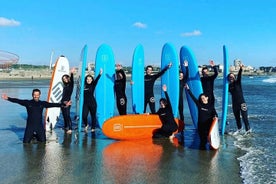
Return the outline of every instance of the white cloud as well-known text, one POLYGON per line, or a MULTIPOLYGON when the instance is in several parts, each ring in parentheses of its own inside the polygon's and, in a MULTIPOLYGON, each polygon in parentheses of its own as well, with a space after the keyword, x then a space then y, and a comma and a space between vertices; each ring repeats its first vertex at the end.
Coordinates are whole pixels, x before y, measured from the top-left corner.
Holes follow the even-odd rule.
POLYGON ((13 19, 8 19, 4 17, 0 17, 0 27, 11 26, 19 26, 21 23, 20 22, 13 19))
POLYGON ((143 28, 143 29, 148 27, 147 26, 147 25, 143 23, 139 22, 135 22, 133 25, 134 27, 143 28))
POLYGON ((193 30, 195 31, 189 32, 181 33, 181 36, 184 37, 198 36, 202 35, 201 31, 197 30, 193 30))

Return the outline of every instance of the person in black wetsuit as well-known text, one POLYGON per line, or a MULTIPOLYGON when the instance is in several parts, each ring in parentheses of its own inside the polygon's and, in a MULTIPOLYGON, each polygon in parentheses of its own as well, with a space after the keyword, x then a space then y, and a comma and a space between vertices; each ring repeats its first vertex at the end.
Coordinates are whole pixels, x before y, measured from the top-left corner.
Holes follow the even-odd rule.
MULTIPOLYGON (((70 74, 71 72, 70 76, 66 74, 62 76, 62 81, 64 85, 63 92, 62 96, 61 103, 65 103, 71 100, 71 96, 73 91, 74 83, 73 72, 74 74, 75 70, 76 69, 72 68, 70 74)), ((62 107, 61 109, 64 120, 64 130, 68 130, 66 132, 69 134, 73 133, 72 132, 72 123, 70 115, 70 112, 71 106, 64 108, 62 107)))
POLYGON ((184 87, 188 79, 189 75, 188 66, 188 62, 186 61, 185 60, 183 64, 185 67, 185 77, 182 71, 180 71, 179 76, 179 103, 178 107, 180 120, 182 120, 184 123, 184 113, 183 115, 184 107, 184 103, 183 105, 184 100, 183 95, 184 87))
POLYGON ((127 99, 125 91, 126 89, 126 76, 121 64, 117 64, 116 67, 115 83, 114 87, 116 98, 116 103, 118 111, 120 115, 126 115, 127 113, 127 99))
POLYGON ((2 99, 7 100, 13 103, 17 103, 21 105, 26 107, 28 116, 27 115, 27 120, 26 127, 23 140, 23 143, 30 143, 33 137, 36 137, 37 141, 42 142, 46 142, 46 137, 45 130, 42 118, 43 109, 45 108, 56 107, 62 107, 66 108, 66 106, 67 104, 67 106, 71 104, 71 101, 69 101, 65 104, 57 103, 49 103, 45 101, 40 101, 40 97, 41 93, 39 89, 34 89, 32 93, 33 100, 25 100, 14 98, 9 97, 5 94, 2 95, 2 99))
POLYGON ((190 90, 188 85, 184 86, 187 90, 192 99, 195 103, 197 105, 198 111, 198 126, 197 128, 200 139, 200 148, 204 150, 207 142, 208 135, 213 119, 218 116, 216 111, 214 107, 209 101, 209 97, 203 93, 201 94, 200 95, 198 99, 196 98, 190 90))
POLYGON ((88 114, 90 111, 91 119, 91 132, 95 132, 96 124, 96 120, 97 104, 96 100, 94 96, 94 92, 97 84, 102 74, 103 70, 101 68, 99 73, 95 80, 94 79, 91 75, 87 75, 85 78, 84 96, 83 111, 83 121, 85 128, 85 132, 87 132, 89 126, 88 123, 88 114))
POLYGON ((165 94, 165 97, 167 98, 161 98, 159 102, 160 103, 160 107, 156 114, 158 114, 162 124, 161 128, 155 130, 154 129, 152 138, 161 138, 168 137, 171 139, 174 137, 173 134, 178 128, 178 127, 175 121, 171 105, 168 93, 167 92, 167 86, 163 84, 162 88, 165 94))
POLYGON ((217 78, 218 74, 218 70, 216 66, 215 65, 213 60, 211 60, 210 63, 214 71, 214 73, 213 75, 209 75, 209 71, 207 67, 203 67, 202 70, 202 77, 200 78, 201 80, 203 91, 204 94, 208 96, 208 100, 210 104, 215 105, 214 87, 214 80, 217 78))
POLYGON ((242 127, 240 115, 242 116, 243 121, 245 125, 245 130, 248 132, 250 132, 250 127, 248 119, 248 112, 247 105, 244 98, 243 93, 241 81, 243 66, 244 65, 240 65, 240 68, 238 74, 237 79, 235 79, 235 75, 232 73, 228 74, 229 88, 229 92, 231 93, 232 97, 232 107, 236 122, 238 128, 238 132, 240 132, 242 127))
POLYGON ((158 73, 156 74, 152 74, 153 68, 151 65, 148 65, 146 68, 146 74, 144 77, 144 84, 145 96, 144 109, 144 113, 146 113, 146 109, 148 103, 152 114, 156 112, 155 107, 155 103, 154 92, 153 87, 154 89, 154 84, 157 78, 158 78, 164 74, 172 65, 170 62, 167 66, 158 73))

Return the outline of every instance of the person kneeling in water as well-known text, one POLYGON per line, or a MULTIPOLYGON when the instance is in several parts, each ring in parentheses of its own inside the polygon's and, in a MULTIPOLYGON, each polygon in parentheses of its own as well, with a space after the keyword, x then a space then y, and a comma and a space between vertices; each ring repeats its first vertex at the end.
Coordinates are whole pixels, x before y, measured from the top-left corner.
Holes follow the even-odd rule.
POLYGON ((173 139, 174 135, 173 134, 178 128, 177 124, 175 121, 168 93, 167 92, 167 86, 163 84, 162 88, 165 94, 165 97, 167 98, 161 98, 160 101, 159 99, 160 107, 156 114, 158 114, 159 117, 162 123, 162 124, 161 128, 154 130, 152 138, 162 138, 167 137, 171 139, 173 139))

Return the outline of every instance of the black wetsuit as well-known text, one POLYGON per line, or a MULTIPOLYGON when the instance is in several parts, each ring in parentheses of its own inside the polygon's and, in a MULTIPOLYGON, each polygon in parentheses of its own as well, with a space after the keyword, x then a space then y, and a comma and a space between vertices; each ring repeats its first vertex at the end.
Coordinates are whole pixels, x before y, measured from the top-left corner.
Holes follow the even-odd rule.
POLYGON ((242 68, 240 68, 237 78, 233 83, 229 83, 229 92, 231 93, 232 97, 232 107, 235 118, 237 125, 238 129, 241 129, 242 127, 240 115, 241 113, 243 121, 244 122, 246 131, 250 129, 250 127, 248 119, 248 114, 247 107, 246 103, 244 99, 242 87, 241 82, 242 68))
POLYGON ((148 103, 152 114, 156 112, 155 107, 155 101, 153 87, 154 89, 154 84, 157 78, 158 78, 164 74, 169 67, 168 66, 162 70, 158 73, 154 75, 150 75, 146 74, 144 77, 144 83, 145 93, 144 110, 144 112, 145 114, 147 105, 148 103))
POLYGON ((214 107, 211 103, 204 104, 194 96, 190 90, 187 91, 197 106, 198 110, 198 133, 200 138, 201 144, 201 146, 205 146, 206 142, 207 144, 207 139, 210 128, 214 117, 217 117, 217 113, 214 107))
POLYGON ((97 104, 96 100, 94 96, 94 92, 97 84, 101 76, 100 73, 96 78, 91 84, 87 84, 86 79, 87 79, 87 75, 85 79, 84 97, 83 112, 83 117, 82 115, 84 125, 87 126, 88 124, 88 114, 90 111, 91 119, 91 128, 94 129, 95 129, 96 125, 96 120, 97 104))
MULTIPOLYGON (((71 96, 73 91, 74 84, 74 80, 73 75, 71 72, 70 81, 68 84, 64 84, 63 92, 61 102, 63 105, 65 101, 66 102, 67 102, 71 100, 71 96)), ((63 117, 64 119, 64 128, 66 129, 68 126, 69 130, 72 130, 72 123, 70 115, 70 112, 71 106, 67 106, 69 107, 63 107, 61 108, 63 117)))
POLYGON ((214 74, 210 76, 203 76, 202 75, 201 80, 203 91, 203 93, 208 96, 208 100, 211 105, 212 103, 213 107, 215 104, 214 87, 214 81, 217 77, 218 75, 218 71, 216 66, 213 67, 214 71, 214 74))
POLYGON ((178 107, 180 120, 182 120, 184 123, 184 113, 183 115, 184 107, 184 100, 183 95, 184 87, 187 82, 187 81, 189 74, 188 70, 188 66, 185 67, 186 69, 185 75, 184 75, 182 80, 179 80, 179 103, 178 107))
POLYGON ((45 108, 56 107, 61 107, 61 103, 49 103, 45 101, 25 100, 18 99, 16 98, 12 98, 8 97, 8 101, 19 104, 26 107, 28 116, 27 118, 27 122, 23 140, 23 143, 30 143, 33 137, 36 137, 37 141, 44 142, 46 141, 46 138, 44 126, 42 118, 43 109, 45 108))
POLYGON ((156 138, 167 137, 171 136, 173 132, 175 132, 178 128, 178 127, 175 121, 171 105, 169 97, 167 92, 165 92, 165 94, 167 101, 167 106, 166 104, 165 108, 159 108, 159 110, 157 112, 162 123, 162 124, 161 128, 154 130, 153 134, 153 138, 156 138))
POLYGON ((122 76, 122 78, 120 79, 116 78, 115 83, 114 89, 115 87, 116 100, 117 108, 120 115, 126 115, 127 113, 127 99, 125 91, 126 89, 126 77, 125 72, 121 69, 117 71, 116 72, 116 77, 119 72, 122 76))

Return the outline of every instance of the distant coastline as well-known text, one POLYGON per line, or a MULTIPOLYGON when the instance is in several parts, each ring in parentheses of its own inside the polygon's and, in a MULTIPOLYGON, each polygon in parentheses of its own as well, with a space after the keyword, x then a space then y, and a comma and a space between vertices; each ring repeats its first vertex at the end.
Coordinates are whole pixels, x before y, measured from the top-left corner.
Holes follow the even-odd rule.
MULTIPOLYGON (((0 71, 0 80, 34 80, 47 79, 51 79, 52 74, 52 70, 50 69, 32 69, 28 70, 18 69, 13 69, 13 70, 6 72, 8 71, 0 71)), ((244 71, 243 74, 245 76, 267 76, 276 75, 276 72, 250 72, 244 71)), ((131 73, 126 71, 127 79, 131 80, 131 73)), ((222 73, 219 73, 219 76, 222 76, 222 73)))

